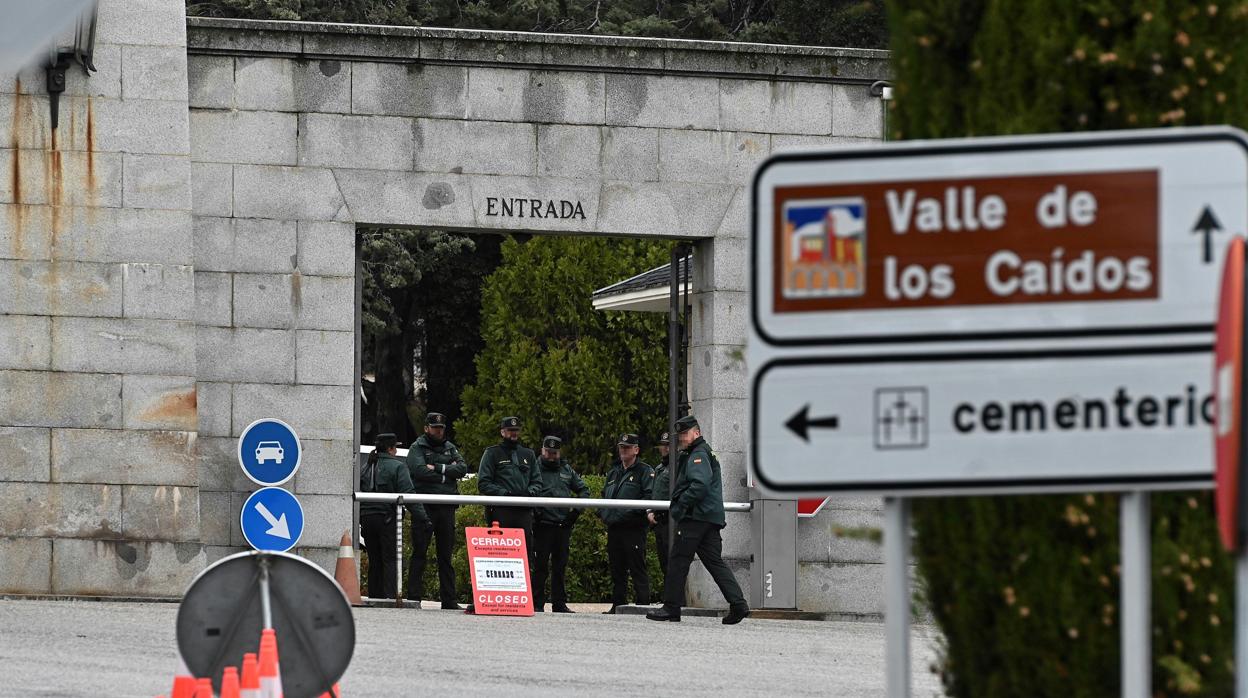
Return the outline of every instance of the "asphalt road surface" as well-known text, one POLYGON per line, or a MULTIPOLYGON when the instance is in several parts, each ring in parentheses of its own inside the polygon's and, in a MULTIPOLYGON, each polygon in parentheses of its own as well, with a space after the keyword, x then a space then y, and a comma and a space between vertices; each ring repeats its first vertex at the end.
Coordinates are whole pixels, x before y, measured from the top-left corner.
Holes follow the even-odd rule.
MULTIPOLYGON (((577 615, 540 614, 532 618, 483 617, 438 610, 355 609, 358 641, 352 663, 340 685, 345 698, 431 694, 498 696, 658 696, 671 695, 884 696, 884 625, 872 623, 756 620, 752 618, 735 627, 722 626, 717 618, 685 618, 681 624, 656 623, 639 616, 605 616, 584 605, 577 615)), ((0 696, 155 696, 168 693, 177 663, 174 634, 177 605, 165 603, 0 600, 0 667, 5 667, 0 696)), ((932 628, 917 626, 914 632, 912 682, 915 696, 939 695, 939 682, 928 668, 936 655, 932 628)))

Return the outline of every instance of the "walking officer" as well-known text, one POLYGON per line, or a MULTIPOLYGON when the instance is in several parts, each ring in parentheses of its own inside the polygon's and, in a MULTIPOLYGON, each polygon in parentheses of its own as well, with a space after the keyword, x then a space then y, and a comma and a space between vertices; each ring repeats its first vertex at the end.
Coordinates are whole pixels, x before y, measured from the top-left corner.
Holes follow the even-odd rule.
MULTIPOLYGON (((467 464, 455 445, 445 438, 446 418, 443 413, 431 412, 427 414, 424 432, 412 446, 407 457, 407 464, 416 493, 459 495, 458 482, 468 471, 467 464)), ((439 580, 439 596, 442 609, 461 609, 457 602, 455 587, 455 574, 452 563, 456 535, 455 520, 456 504, 424 504, 425 509, 432 523, 432 528, 414 531, 407 596, 418 604, 424 593, 424 574, 429 544, 436 536, 436 556, 439 580)))
MULTIPOLYGON (((534 537, 537 560, 534 569, 534 587, 535 611, 543 612, 546 598, 545 588, 548 571, 550 574, 550 598, 554 613, 574 613, 567 605, 566 581, 565 576, 570 550, 570 542, 574 524, 581 513, 581 509, 557 508, 537 508, 535 512, 534 537)), ((543 488, 539 496, 568 498, 589 496, 588 487, 567 461, 561 458, 561 438, 547 435, 542 442, 540 469, 543 488)))
MULTIPOLYGON (((396 549, 396 513, 394 505, 380 502, 361 502, 360 507, 360 523, 366 548, 369 555, 368 594, 373 598, 397 598, 398 585, 396 559, 399 554, 396 549)), ((360 492, 411 494, 414 490, 405 462, 396 455, 398 443, 394 433, 383 433, 376 437, 374 449, 360 473, 360 492)), ((428 529, 429 519, 420 503, 406 505, 412 519, 412 530, 417 531, 428 529)))
MULTIPOLYGON (((656 501, 670 501, 670 479, 668 465, 668 460, 670 449, 670 440, 668 432, 663 432, 656 445, 660 458, 655 468, 655 474, 652 499, 656 501)), ((655 534, 655 546, 661 571, 666 579, 668 564, 669 542, 669 513, 665 510, 648 510, 647 515, 648 520, 655 534)))
MULTIPOLYGON (((607 527, 607 543, 609 566, 613 587, 611 608, 603 613, 613 614, 618 606, 627 603, 628 578, 632 578, 635 600, 638 605, 648 605, 650 601, 650 586, 645 556, 648 521, 645 509, 603 509, 598 513, 607 527)), ((618 456, 607 476, 602 497, 608 499, 651 500, 655 470, 637 458, 640 450, 638 435, 631 433, 621 435, 617 446, 618 456)))
POLYGON ((751 614, 740 588, 731 571, 722 559, 722 542, 720 531, 725 525, 720 465, 702 435, 697 421, 692 414, 677 420, 678 443, 681 449, 678 464, 678 474, 673 487, 671 514, 677 526, 664 589, 663 607, 646 615, 649 620, 680 622, 687 576, 695 552, 730 605, 722 624, 736 624, 751 614))

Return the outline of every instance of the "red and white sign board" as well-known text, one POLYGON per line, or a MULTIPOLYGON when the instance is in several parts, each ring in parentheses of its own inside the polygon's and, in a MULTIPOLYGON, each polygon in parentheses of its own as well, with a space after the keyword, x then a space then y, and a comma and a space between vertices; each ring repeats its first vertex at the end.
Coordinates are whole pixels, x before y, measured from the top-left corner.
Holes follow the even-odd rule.
POLYGON ((1215 350, 1214 391, 1216 404, 1215 459, 1216 500, 1218 524, 1223 544, 1230 551, 1238 550, 1243 544, 1243 512, 1240 507, 1243 487, 1242 474, 1244 459, 1242 432, 1243 412, 1243 344, 1245 324, 1245 243, 1237 237, 1229 246, 1223 267, 1215 350))
POLYGON ((483 615, 533 616, 534 611, 526 542, 524 530, 519 528, 469 527, 465 531, 475 614, 483 615))

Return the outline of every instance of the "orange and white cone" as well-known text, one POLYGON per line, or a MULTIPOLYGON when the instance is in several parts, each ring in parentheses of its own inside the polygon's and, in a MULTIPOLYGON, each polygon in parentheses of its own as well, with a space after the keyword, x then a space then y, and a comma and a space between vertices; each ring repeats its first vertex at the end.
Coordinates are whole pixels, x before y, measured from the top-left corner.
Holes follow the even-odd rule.
POLYGON ((220 689, 219 698, 240 698, 240 679, 237 668, 232 666, 224 668, 220 689))
POLYGON ((194 698, 213 698, 213 688, 211 679, 207 678, 197 678, 196 683, 194 698))
POLYGON ((277 645, 275 629, 263 629, 260 645, 259 662, 260 694, 261 698, 283 698, 277 645))
POLYGON ((253 653, 245 653, 244 655, 240 685, 240 698, 261 698, 261 690, 260 686, 257 654, 253 653))
POLYGON ((338 558, 336 564, 335 579, 346 595, 350 604, 354 606, 364 606, 361 596, 357 569, 350 531, 345 531, 341 539, 338 558))
POLYGON ((176 673, 171 691, 171 698, 193 698, 195 693, 196 681, 180 657, 179 658, 179 667, 176 673))

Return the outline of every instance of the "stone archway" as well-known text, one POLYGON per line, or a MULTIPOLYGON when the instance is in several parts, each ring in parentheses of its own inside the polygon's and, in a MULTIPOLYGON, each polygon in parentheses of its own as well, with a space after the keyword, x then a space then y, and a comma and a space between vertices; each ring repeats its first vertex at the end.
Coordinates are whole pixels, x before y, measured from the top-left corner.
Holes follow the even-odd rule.
MULTIPOLYGON (((311 522, 299 550, 329 567, 351 505, 350 464, 357 439, 354 395, 355 225, 413 225, 470 230, 696 239, 692 399, 724 465, 726 498, 746 499, 744 346, 749 177, 753 167, 777 149, 880 138, 880 103, 867 88, 888 73, 884 52, 638 39, 184 18, 180 4, 159 0, 144 14, 105 0, 101 14, 101 71, 69 87, 61 145, 51 149, 37 84, 0 82, 13 127, 8 167, 43 173, 56 151, 70 192, 60 199, 34 185, 0 188, 9 215, 0 286, 20 301, 0 301, 0 324, 23 336, 48 335, 21 365, 0 366, 0 387, 95 401, 110 418, 58 416, 55 400, 40 410, 0 399, 0 429, 19 429, 22 453, 44 450, 21 486, 32 492, 74 494, 106 524, 87 531, 1 522, 0 546, 47 555, 45 570, 54 570, 52 548, 125 561, 127 547, 140 546, 162 572, 126 576, 137 562, 100 565, 99 575, 14 581, 14 588, 67 593, 177 593, 197 569, 243 544, 236 523, 245 487, 234 458, 234 439, 252 419, 271 415, 296 422, 309 447, 295 486, 311 522), (174 521, 176 534, 163 535, 158 524, 129 530, 103 500, 119 487, 158 521, 174 521), (94 469, 64 454, 77 444, 119 445, 94 469), (153 405, 181 397, 195 409, 144 423, 153 405), (76 293, 101 317, 78 317, 58 304, 76 293), (92 240, 91 219, 116 229, 92 240), (193 518, 170 500, 197 503, 193 518)), ((726 556, 747 565, 749 527, 740 520, 727 535, 726 556)))

